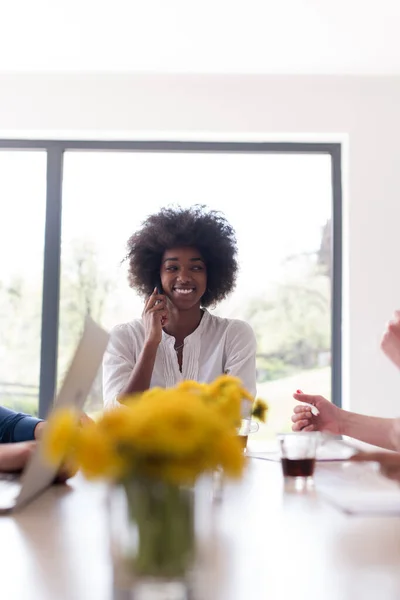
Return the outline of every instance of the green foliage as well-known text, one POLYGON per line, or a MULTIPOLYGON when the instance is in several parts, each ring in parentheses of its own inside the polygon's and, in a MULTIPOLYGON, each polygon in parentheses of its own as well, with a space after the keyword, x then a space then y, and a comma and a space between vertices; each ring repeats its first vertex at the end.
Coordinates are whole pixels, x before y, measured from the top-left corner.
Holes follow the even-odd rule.
MULTIPOLYGON (((283 264, 281 282, 249 301, 237 316, 248 321, 254 329, 258 344, 257 369, 259 382, 266 382, 287 377, 304 370, 318 367, 321 354, 330 352, 331 329, 330 320, 330 221, 324 228, 320 250, 314 254, 291 257, 283 264)), ((87 241, 78 240, 63 249, 61 281, 59 343, 58 382, 62 380, 81 332, 85 315, 90 315, 101 323, 110 307, 108 302, 115 287, 115 282, 98 259, 97 247, 87 241)), ((38 386, 39 380, 42 281, 34 282, 16 277, 7 282, 0 283, 0 382, 15 383, 38 386)), ((101 372, 97 377, 86 406, 87 411, 98 410, 102 403, 101 372)), ((10 406, 32 414, 37 411, 37 400, 20 397, 17 392, 10 402, 10 406)))
MULTIPOLYGON (((38 386, 39 380, 40 348, 41 318, 42 303, 41 299, 42 287, 42 280, 34 281, 17 277, 12 277, 7 281, 3 281, 0 286, 0 390, 2 383, 11 383, 38 386)), ((8 396, 1 396, 1 401, 4 405, 8 396)), ((17 390, 16 392, 15 401, 20 401, 17 390)), ((37 409, 37 399, 35 405, 37 409)))
MULTIPOLYGON (((16 384, 14 396, 1 396, 2 404, 16 410, 35 415, 38 409, 38 398, 29 398, 19 395, 21 388, 17 385, 39 386, 42 295, 42 280, 35 280, 28 278, 14 277, 7 281, 0 282, 0 362, 0 384, 16 384)), ((62 262, 60 304, 58 379, 59 384, 64 377, 77 342, 81 333, 85 316, 90 315, 101 323, 106 303, 112 288, 112 281, 102 269, 95 246, 89 242, 78 240, 63 249, 62 262)), ((101 375, 99 372, 93 387, 87 406, 102 404, 101 375)))
POLYGON ((294 370, 280 358, 276 356, 271 356, 257 355, 256 365, 257 373, 257 382, 262 383, 268 381, 279 379, 286 376, 294 370))
POLYGON ((34 396, 30 398, 23 397, 19 397, 17 392, 12 398, 8 400, 3 398, 1 404, 6 407, 16 411, 25 413, 29 415, 37 417, 38 413, 38 396, 34 396))
MULTIPOLYGON (((320 354, 330 352, 331 331, 330 326, 330 279, 321 273, 320 268, 309 258, 304 269, 304 259, 295 274, 288 275, 285 280, 270 291, 267 297, 253 299, 246 308, 244 317, 252 326, 255 332, 258 344, 258 366, 260 381, 265 381, 285 376, 296 370, 318 367, 320 354)), ((290 267, 293 272, 293 260, 290 267)))
MULTIPOLYGON (((71 357, 82 330, 85 316, 90 316, 98 322, 102 322, 108 299, 114 286, 113 279, 103 269, 98 257, 98 253, 94 244, 86 240, 75 240, 63 254, 61 289, 60 298, 59 356, 58 365, 58 383, 60 384, 68 368, 71 357)), ((102 387, 101 374, 99 371, 85 406, 89 411, 102 405, 102 387)))

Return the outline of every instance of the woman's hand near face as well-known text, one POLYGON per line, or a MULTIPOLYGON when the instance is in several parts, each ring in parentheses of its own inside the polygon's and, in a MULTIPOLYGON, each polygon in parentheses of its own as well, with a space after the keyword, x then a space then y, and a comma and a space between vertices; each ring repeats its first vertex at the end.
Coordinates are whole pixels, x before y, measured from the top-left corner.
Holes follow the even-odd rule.
POLYGON ((167 298, 163 295, 157 294, 156 288, 146 302, 142 315, 145 331, 145 337, 146 341, 157 345, 161 342, 162 336, 162 329, 168 320, 167 298))

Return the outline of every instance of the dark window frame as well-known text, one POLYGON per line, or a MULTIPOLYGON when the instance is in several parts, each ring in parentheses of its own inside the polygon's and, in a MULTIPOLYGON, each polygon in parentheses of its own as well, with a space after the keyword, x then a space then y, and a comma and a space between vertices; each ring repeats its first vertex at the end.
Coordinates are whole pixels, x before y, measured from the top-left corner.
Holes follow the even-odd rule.
POLYGON ((122 141, 36 140, 5 140, 0 140, 0 150, 44 150, 47 154, 47 178, 43 278, 39 404, 39 416, 46 416, 52 404, 56 388, 57 378, 58 331, 59 315, 61 235, 63 157, 65 151, 98 151, 207 153, 324 154, 330 155, 332 164, 332 271, 331 288, 332 308, 331 313, 332 331, 331 338, 332 360, 332 400, 337 406, 341 407, 342 385, 342 194, 341 143, 254 142, 122 141))

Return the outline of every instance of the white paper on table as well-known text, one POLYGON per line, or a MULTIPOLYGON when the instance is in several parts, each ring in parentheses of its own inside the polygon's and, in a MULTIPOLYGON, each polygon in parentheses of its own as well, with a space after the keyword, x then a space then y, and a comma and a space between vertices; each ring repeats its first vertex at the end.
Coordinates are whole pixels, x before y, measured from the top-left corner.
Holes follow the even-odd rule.
POLYGON ((346 462, 341 465, 329 463, 323 464, 316 470, 314 478, 316 490, 321 497, 341 510, 349 514, 396 515, 400 515, 400 487, 398 483, 390 480, 381 474, 377 463, 370 462, 366 463, 346 462))
POLYGON ((354 488, 346 490, 347 489, 328 488, 323 486, 318 488, 318 493, 326 500, 337 508, 348 514, 366 514, 387 516, 400 515, 400 488, 396 490, 380 490, 382 489, 368 490, 363 489, 359 490, 354 488))

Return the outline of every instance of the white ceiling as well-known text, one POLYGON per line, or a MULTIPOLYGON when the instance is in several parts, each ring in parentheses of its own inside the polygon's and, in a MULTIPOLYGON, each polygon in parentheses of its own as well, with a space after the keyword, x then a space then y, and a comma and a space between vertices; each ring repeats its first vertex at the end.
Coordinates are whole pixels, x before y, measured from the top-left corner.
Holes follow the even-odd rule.
POLYGON ((52 70, 61 71, 124 71, 242 73, 394 74, 400 74, 400 0, 222 0, 0 0, 0 71, 52 70))

